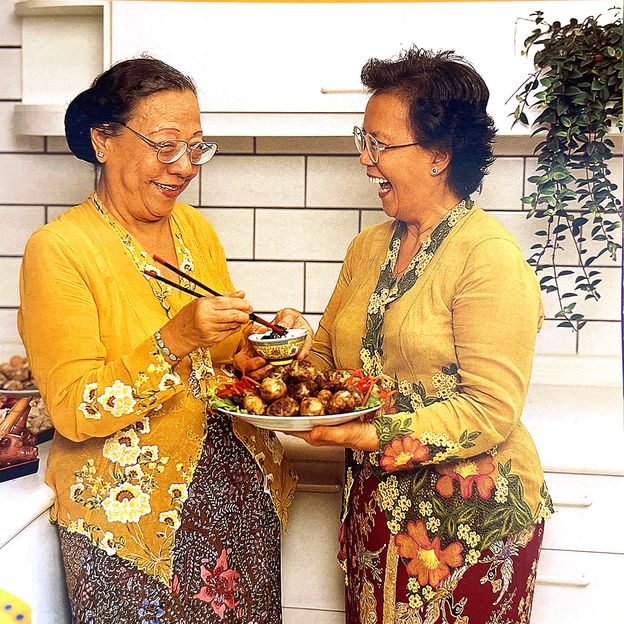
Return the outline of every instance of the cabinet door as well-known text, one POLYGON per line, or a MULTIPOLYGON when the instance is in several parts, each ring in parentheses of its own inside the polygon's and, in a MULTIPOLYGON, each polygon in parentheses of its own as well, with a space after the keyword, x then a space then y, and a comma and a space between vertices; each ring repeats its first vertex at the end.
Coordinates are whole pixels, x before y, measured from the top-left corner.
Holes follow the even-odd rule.
POLYGON ((571 623, 621 624, 621 609, 618 605, 621 588, 622 566, 624 566, 624 555, 543 550, 541 556, 538 571, 538 580, 534 596, 532 624, 555 624, 571 623))
MULTIPOLYGON (((361 92, 360 71, 370 57, 389 58, 412 44, 436 50, 453 50, 470 60, 487 81, 491 94, 489 110, 502 133, 509 133, 514 102, 504 104, 530 72, 530 60, 520 54, 522 42, 534 26, 528 18, 533 9, 524 2, 449 3, 445 2, 360 3, 274 3, 149 2, 114 1, 112 16, 112 56, 114 61, 149 52, 191 75, 199 85, 201 110, 205 112, 363 112, 366 98, 361 92)), ((539 7, 551 21, 605 12, 613 4, 606 0, 576 1, 567 2, 545 1, 539 7)), ((514 131, 527 132, 518 127, 514 131)))
MULTIPOLYGON (((340 612, 344 610, 344 581, 342 571, 337 561, 340 504, 341 498, 339 493, 319 493, 298 491, 290 511, 288 530, 282 537, 282 597, 284 609, 315 609, 340 612)), ((293 611, 289 617, 294 622, 301 621, 295 618, 301 614, 293 611)), ((330 618, 327 623, 335 621, 330 618)), ((310 622, 318 621, 310 618, 310 622)))
POLYGON ((557 511, 546 524, 544 532, 544 548, 553 549, 618 553, 624 554, 624 535, 621 529, 621 524, 624 513, 624 476, 607 476, 546 473, 546 480, 557 511))

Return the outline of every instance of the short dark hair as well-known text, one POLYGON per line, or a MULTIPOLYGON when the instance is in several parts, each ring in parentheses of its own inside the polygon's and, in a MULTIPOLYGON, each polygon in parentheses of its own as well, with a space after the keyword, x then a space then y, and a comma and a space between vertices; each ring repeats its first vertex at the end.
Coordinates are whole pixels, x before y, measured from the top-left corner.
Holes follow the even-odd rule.
POLYGON ((164 62, 154 58, 146 56, 116 63, 96 78, 90 88, 77 95, 68 106, 65 116, 65 132, 69 148, 76 157, 98 166, 90 136, 90 128, 104 129, 110 134, 115 134, 117 129, 109 127, 104 124, 126 123, 141 100, 161 91, 190 91, 196 95, 197 91, 192 79, 164 62))
POLYGON ((402 98, 407 105, 410 128, 416 140, 425 148, 442 150, 450 154, 448 184, 459 197, 465 197, 480 188, 484 176, 493 162, 492 147, 496 133, 493 120, 486 112, 489 95, 489 91, 483 79, 467 60, 451 51, 434 52, 413 46, 394 59, 387 60, 371 59, 364 65, 361 74, 362 83, 373 93, 393 93, 402 98))

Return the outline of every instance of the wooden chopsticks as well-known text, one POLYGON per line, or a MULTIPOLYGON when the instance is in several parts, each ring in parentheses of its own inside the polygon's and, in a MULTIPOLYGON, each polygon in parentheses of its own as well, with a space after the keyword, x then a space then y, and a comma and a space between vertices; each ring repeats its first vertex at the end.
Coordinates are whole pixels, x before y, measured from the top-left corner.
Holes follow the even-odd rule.
MULTIPOLYGON (((207 286, 201 282, 160 257, 155 255, 153 257, 155 261, 171 270, 173 272, 205 290, 209 293, 215 296, 223 296, 222 294, 207 286)), ((146 269, 143 272, 147 275, 195 297, 202 298, 202 294, 187 288, 163 276, 157 274, 155 271, 146 269)), ((249 316, 251 320, 260 324, 272 330, 281 336, 285 335, 287 331, 284 327, 272 323, 260 317, 254 313, 250 313, 249 316)))

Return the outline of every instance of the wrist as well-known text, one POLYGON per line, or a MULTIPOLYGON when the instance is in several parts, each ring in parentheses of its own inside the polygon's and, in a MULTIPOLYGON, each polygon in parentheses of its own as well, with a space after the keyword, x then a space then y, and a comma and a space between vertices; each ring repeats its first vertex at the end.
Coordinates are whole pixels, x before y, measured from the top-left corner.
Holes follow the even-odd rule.
POLYGON ((172 365, 177 365, 183 356, 181 355, 176 355, 167 345, 164 340, 159 329, 153 335, 154 339, 159 350, 164 357, 166 361, 172 365))

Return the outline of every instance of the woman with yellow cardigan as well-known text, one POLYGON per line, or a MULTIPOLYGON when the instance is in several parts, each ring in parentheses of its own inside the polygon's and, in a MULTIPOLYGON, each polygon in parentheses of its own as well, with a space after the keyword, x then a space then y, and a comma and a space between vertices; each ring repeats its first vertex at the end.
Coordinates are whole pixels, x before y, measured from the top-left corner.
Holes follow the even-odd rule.
MULTIPOLYGON (((75 156, 94 164, 100 170, 96 193, 35 233, 28 242, 22 267, 19 326, 36 381, 56 428, 48 463, 47 480, 57 494, 52 517, 58 523, 73 619, 76 624, 258 622, 273 624, 281 622, 280 561, 280 520, 285 524, 296 481, 275 435, 206 411, 210 381, 241 357, 250 372, 262 374, 264 361, 245 351, 251 305, 231 284, 221 245, 212 226, 193 207, 175 201, 215 152, 217 145, 203 140, 195 86, 189 78, 157 59, 141 58, 115 64, 70 104, 65 118, 68 143, 75 156), (155 254, 227 296, 194 298, 143 273, 148 269, 177 282, 176 273, 156 267, 155 254)), ((181 285, 194 290, 190 280, 181 279, 181 285)))
POLYGON ((496 622, 528 623, 543 526, 552 509, 536 449, 520 418, 531 370, 535 338, 543 318, 539 285, 511 234, 470 200, 492 161, 493 122, 486 112, 489 91, 478 73, 461 57, 412 48, 393 61, 370 60, 362 72, 363 83, 371 92, 362 127, 353 129, 361 162, 370 181, 378 185, 383 211, 394 220, 367 228, 351 243, 337 285, 321 320, 309 358, 320 368, 365 368, 370 374, 387 376, 394 388, 396 413, 382 415, 369 423, 355 422, 333 427, 318 427, 299 436, 314 445, 337 445, 347 447, 341 559, 347 575, 346 624, 492 624, 496 622))

